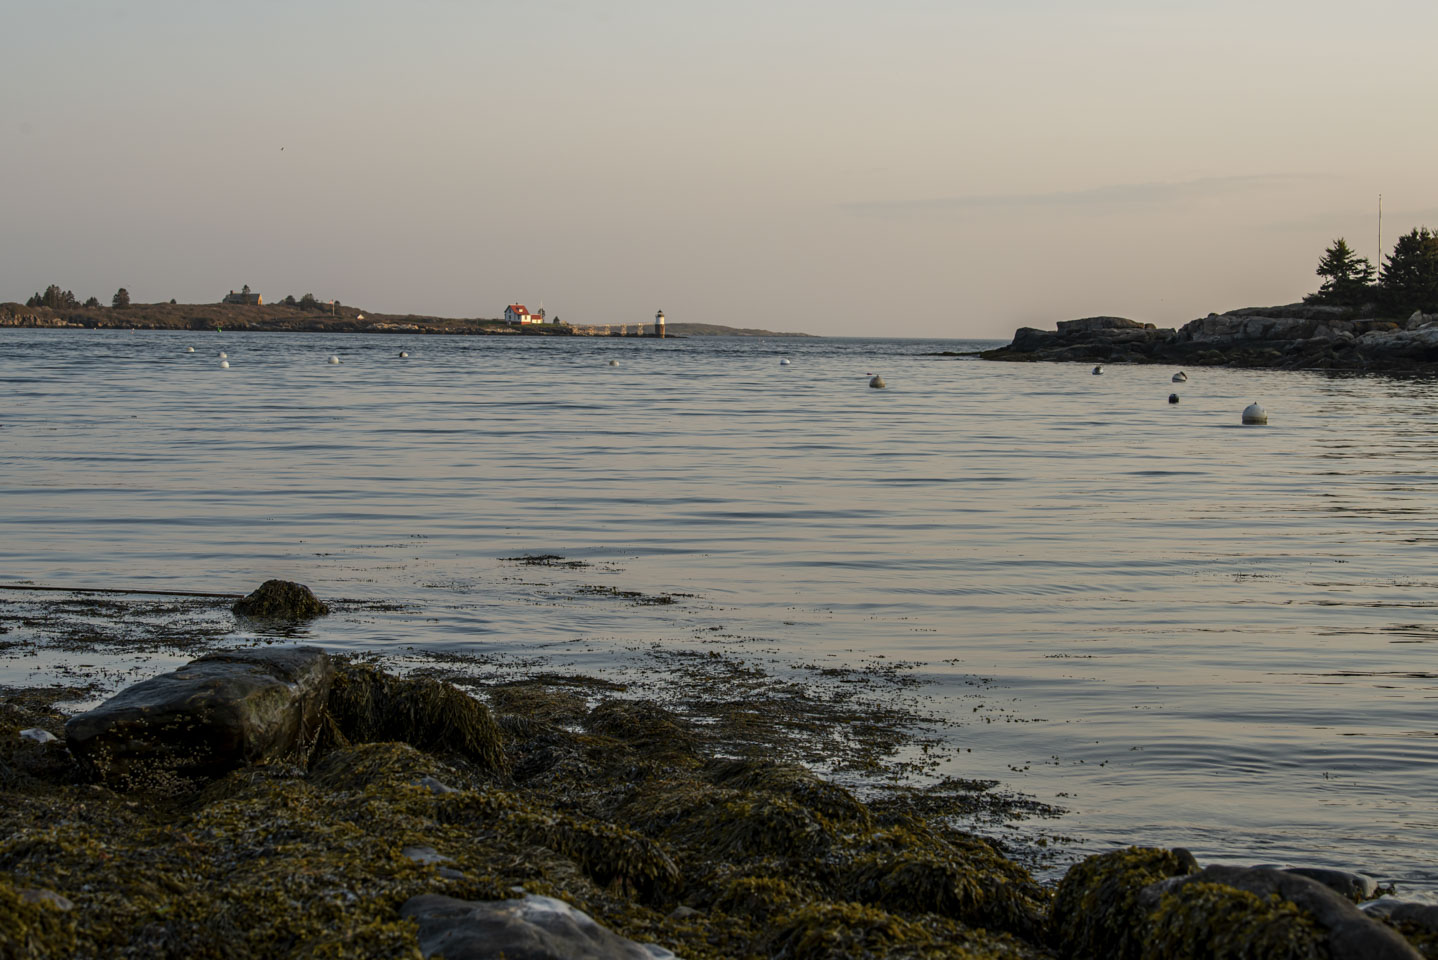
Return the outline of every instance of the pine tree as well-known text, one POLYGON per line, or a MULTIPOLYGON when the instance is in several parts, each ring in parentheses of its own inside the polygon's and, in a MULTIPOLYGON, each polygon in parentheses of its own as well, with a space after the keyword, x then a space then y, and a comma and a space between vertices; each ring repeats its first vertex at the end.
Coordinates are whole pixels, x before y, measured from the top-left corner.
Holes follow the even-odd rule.
POLYGON ((1380 284, 1386 311, 1400 316, 1415 311, 1438 313, 1438 234, 1425 227, 1416 229, 1399 238, 1384 267, 1380 284))
POLYGON ((115 309, 124 309, 130 307, 130 296, 126 288, 121 287, 117 291, 112 299, 112 307, 115 309))
POLYGON ((1358 257, 1348 245, 1345 239, 1340 237, 1325 251, 1316 271, 1317 275, 1325 278, 1318 292, 1310 298, 1315 302, 1359 306, 1371 293, 1376 269, 1367 258, 1358 257))

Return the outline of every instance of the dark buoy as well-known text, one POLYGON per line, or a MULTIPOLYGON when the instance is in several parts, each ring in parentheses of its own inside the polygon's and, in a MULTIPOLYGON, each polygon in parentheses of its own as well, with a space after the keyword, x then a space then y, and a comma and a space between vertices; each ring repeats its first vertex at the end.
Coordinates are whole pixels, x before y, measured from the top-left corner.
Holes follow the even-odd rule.
POLYGON ((1171 393, 1168 398, 1168 403, 1172 404, 1176 404, 1180 402, 1179 395, 1175 393, 1171 393))
POLYGON ((1102 365, 1096 365, 1092 370, 1092 375, 1101 375, 1105 372, 1102 365))

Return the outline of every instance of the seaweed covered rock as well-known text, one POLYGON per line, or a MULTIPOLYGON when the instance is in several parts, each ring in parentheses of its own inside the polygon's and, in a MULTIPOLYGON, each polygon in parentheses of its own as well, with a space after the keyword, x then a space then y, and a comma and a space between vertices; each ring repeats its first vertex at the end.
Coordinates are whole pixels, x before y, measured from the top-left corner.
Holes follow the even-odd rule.
POLYGON ((697 739, 688 726, 672 712, 656 704, 642 701, 606 700, 593 709, 583 723, 590 733, 614 738, 638 753, 673 760, 692 758, 697 748, 697 739))
POLYGON ((74 956, 75 944, 74 920, 68 914, 71 908, 68 900, 48 890, 16 889, 5 877, 0 877, 0 960, 62 960, 74 956))
POLYGON ((1392 898, 1385 897, 1363 907, 1365 914, 1381 921, 1403 935, 1419 952, 1427 960, 1438 960, 1438 905, 1399 901, 1392 898))
POLYGON ((425 957, 441 955, 448 960, 490 960, 499 956, 509 960, 662 960, 675 957, 673 953, 655 945, 642 945, 604 928, 586 914, 557 899, 535 895, 496 901, 466 901, 440 895, 423 895, 405 902, 400 915, 418 923, 418 942, 425 957))
POLYGON ((309 619, 328 614, 329 609, 306 585, 272 578, 233 605, 232 609, 235 614, 255 619, 282 620, 292 621, 309 619))
POLYGON ((503 773, 509 769, 502 736, 487 707, 452 685, 428 678, 401 678, 362 664, 341 662, 338 666, 328 696, 328 713, 341 742, 364 743, 387 741, 403 742, 427 751, 458 756, 482 769, 503 773))
POLYGON ((1316 880, 1282 870, 1264 867, 1210 866, 1198 873, 1155 884, 1140 895, 1140 905, 1151 911, 1147 943, 1167 956, 1227 958, 1256 957, 1289 960, 1329 957, 1361 957, 1367 960, 1419 960, 1420 954, 1399 934, 1365 915, 1348 899, 1316 880))
POLYGON ((195 780, 210 779, 242 765, 275 760, 307 761, 315 745, 332 674, 329 657, 316 647, 238 649, 206 655, 178 669, 128 687, 98 707, 70 719, 64 727, 68 746, 92 773, 109 782, 129 788, 181 789, 195 780))
POLYGON ((1053 909, 1050 933, 1055 947, 1067 958, 1139 958, 1160 956, 1177 960, 1245 960, 1323 960, 1352 957, 1368 960, 1418 960, 1420 955, 1394 931, 1367 917, 1349 900, 1316 880, 1280 869, 1210 866, 1199 872, 1187 852, 1133 848, 1090 858, 1070 870, 1060 885, 1053 909))
POLYGON ((1148 910, 1139 903, 1144 888, 1158 881, 1197 872, 1198 865, 1188 851, 1133 847, 1087 858, 1067 871, 1057 890, 1050 914, 1050 940, 1065 957, 1140 960, 1144 957, 1148 910))
POLYGON ((903 918, 871 906, 849 903, 819 903, 805 905, 775 920, 763 941, 764 956, 788 958, 792 960, 855 960, 907 958, 929 960, 1024 960, 1048 955, 1010 937, 967 928, 940 918, 903 918))
POLYGON ((788 797, 836 821, 853 821, 866 830, 872 828, 872 818, 867 807, 842 786, 824 780, 802 766, 750 759, 725 759, 712 761, 702 770, 708 780, 718 786, 762 792, 788 797))

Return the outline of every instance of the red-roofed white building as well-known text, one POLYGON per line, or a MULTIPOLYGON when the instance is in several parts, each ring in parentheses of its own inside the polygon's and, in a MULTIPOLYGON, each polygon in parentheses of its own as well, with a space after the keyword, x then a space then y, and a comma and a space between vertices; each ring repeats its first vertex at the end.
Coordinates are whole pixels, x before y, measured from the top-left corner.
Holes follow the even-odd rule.
POLYGON ((542 307, 537 313, 531 314, 523 304, 512 304, 507 306, 504 315, 504 319, 507 323, 516 324, 544 323, 545 312, 542 307))

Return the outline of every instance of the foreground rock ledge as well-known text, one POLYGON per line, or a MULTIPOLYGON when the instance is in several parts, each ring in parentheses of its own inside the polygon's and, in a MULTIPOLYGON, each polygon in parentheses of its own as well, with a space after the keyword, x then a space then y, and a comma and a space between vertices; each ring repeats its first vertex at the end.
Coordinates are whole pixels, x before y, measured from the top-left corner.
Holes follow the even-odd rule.
POLYGON ((99 778, 123 786, 160 787, 189 780, 212 778, 243 765, 274 761, 307 762, 316 741, 333 674, 328 655, 316 647, 240 650, 209 654, 179 669, 129 687, 94 710, 75 716, 65 724, 65 737, 71 752, 99 778))
MULTIPOLYGON (((651 702, 607 699, 594 706, 582 692, 528 680, 488 687, 497 715, 452 685, 391 675, 302 647, 203 657, 164 682, 224 665, 268 676, 277 663, 322 685, 318 734, 299 736, 278 755, 207 779, 198 774, 186 790, 136 777, 125 794, 89 782, 62 742, 20 737, 21 729, 60 729, 64 718, 49 704, 75 692, 0 694, 0 957, 402 958, 480 956, 498 921, 514 939, 508 957, 653 957, 918 958, 926 960, 1049 960, 1060 958, 1416 958, 1420 953, 1313 880, 1272 870, 1204 871, 1183 852, 1133 848, 1091 858, 1069 870, 1056 892, 1045 889, 989 841, 959 830, 936 795, 896 795, 867 802, 801 768, 756 757, 715 758, 742 745, 708 740, 706 728, 651 702), (600 951, 585 954, 560 928, 600 951)), ((1431 939, 1422 910, 1388 910, 1419 943, 1431 939)), ((137 757, 169 749, 143 724, 128 729, 137 757)), ((1317 870, 1339 889, 1362 890, 1348 875, 1317 870)))

